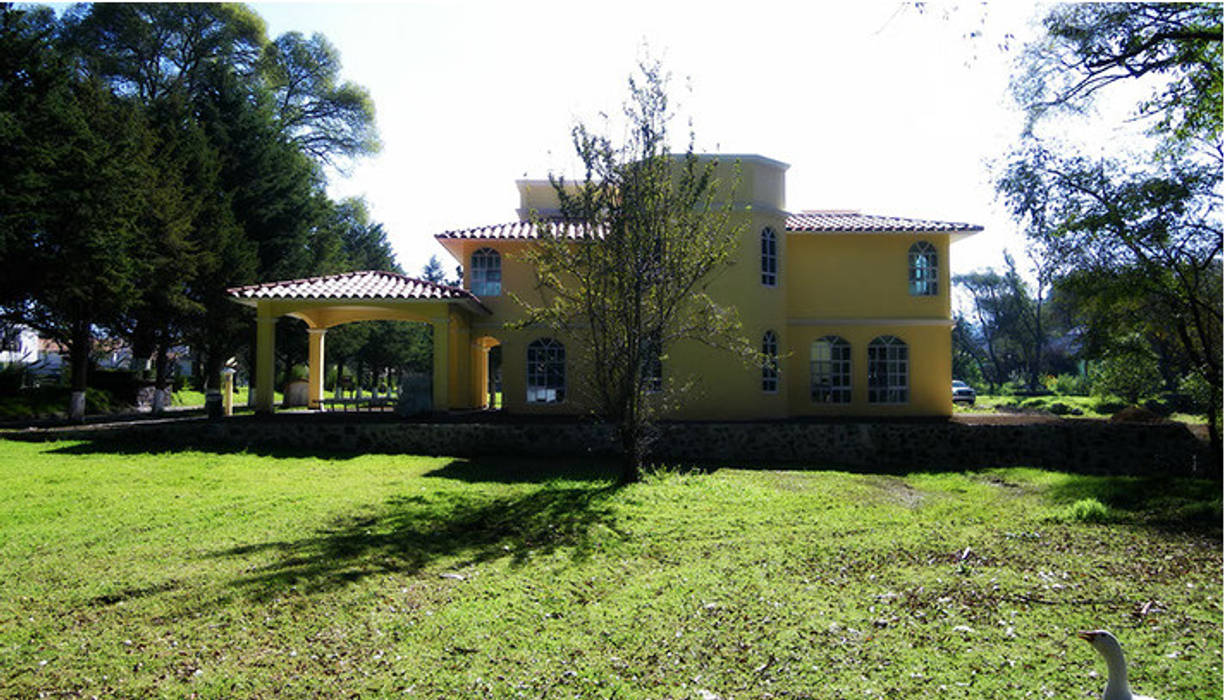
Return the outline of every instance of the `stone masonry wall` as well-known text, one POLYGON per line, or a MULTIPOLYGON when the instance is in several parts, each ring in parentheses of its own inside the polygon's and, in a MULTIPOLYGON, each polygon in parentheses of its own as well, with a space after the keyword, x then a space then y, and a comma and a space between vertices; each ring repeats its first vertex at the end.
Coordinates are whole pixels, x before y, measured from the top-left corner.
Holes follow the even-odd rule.
MULTIPOLYGON (((1222 465, 1210 463, 1208 446, 1181 424, 1138 425, 1078 419, 1017 425, 979 425, 954 422, 817 422, 663 423, 653 449, 654 458, 665 462, 758 465, 799 464, 856 470, 899 471, 1029 466, 1092 474, 1157 474, 1221 478, 1222 465)), ((464 457, 494 455, 544 456, 613 456, 616 450, 615 433, 606 425, 588 422, 436 422, 337 420, 322 416, 283 416, 270 419, 182 420, 59 431, 42 439, 116 439, 150 445, 422 454, 464 457)))

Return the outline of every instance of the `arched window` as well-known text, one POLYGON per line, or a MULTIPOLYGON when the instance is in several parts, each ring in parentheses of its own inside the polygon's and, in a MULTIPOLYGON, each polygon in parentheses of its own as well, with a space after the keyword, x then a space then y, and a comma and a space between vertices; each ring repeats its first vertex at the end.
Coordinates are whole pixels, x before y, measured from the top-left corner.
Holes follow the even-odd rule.
POLYGON ((876 338, 868 345, 868 403, 885 404, 900 404, 908 402, 908 349, 906 343, 896 337, 887 335, 876 338))
POLYGON ((937 252, 934 246, 926 241, 919 241, 912 245, 909 251, 908 262, 909 288, 911 296, 933 296, 938 294, 938 286, 937 267, 938 263, 937 252))
POLYGON ((490 248, 483 248, 474 252, 471 259, 471 290, 475 296, 498 296, 501 292, 501 271, 500 256, 498 252, 490 248))
POLYGON ((773 287, 777 285, 778 271, 778 255, 776 234, 772 228, 766 226, 761 233, 761 283, 766 286, 773 287))
POLYGON ((565 400, 566 359, 564 346, 559 342, 550 338, 540 338, 529 344, 527 350, 527 394, 526 399, 528 403, 556 403, 565 400))
POLYGON ((642 376, 648 393, 662 392, 663 386, 662 348, 659 341, 654 338, 644 342, 642 365, 642 376))
POLYGON ((837 336, 827 336, 814 341, 811 348, 811 399, 818 403, 851 403, 851 352, 849 342, 837 336))
POLYGON ((776 393, 778 389, 779 368, 778 363, 778 340, 776 335, 773 331, 769 330, 763 335, 762 344, 763 363, 762 368, 762 391, 769 393, 776 393))

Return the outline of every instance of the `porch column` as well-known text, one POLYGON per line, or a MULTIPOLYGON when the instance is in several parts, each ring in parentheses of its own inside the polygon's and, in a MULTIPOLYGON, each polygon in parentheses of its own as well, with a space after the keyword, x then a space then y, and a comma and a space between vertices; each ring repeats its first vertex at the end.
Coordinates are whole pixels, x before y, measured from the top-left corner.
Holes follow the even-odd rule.
POLYGON ((256 365, 255 380, 256 398, 255 409, 257 413, 272 413, 274 405, 274 357, 276 318, 267 304, 260 304, 257 313, 256 365))
POLYGON ((450 347, 449 348, 450 322, 448 317, 431 320, 433 341, 433 411, 446 411, 450 408, 449 381, 450 347))
POLYGON ((484 338, 471 342, 471 371, 472 383, 470 390, 472 397, 473 408, 491 408, 487 405, 488 393, 488 350, 484 338))
POLYGON ((308 409, 320 409, 323 391, 325 367, 324 360, 325 356, 324 345, 326 329, 309 328, 308 333, 309 346, 308 359, 309 387, 308 400, 308 409))

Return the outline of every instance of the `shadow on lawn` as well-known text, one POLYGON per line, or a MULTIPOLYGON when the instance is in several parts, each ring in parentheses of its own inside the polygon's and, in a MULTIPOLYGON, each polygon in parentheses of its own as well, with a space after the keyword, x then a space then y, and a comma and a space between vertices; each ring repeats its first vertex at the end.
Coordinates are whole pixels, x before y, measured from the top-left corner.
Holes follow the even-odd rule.
POLYGON ((1048 494, 1056 503, 1069 504, 1086 499, 1095 499, 1129 521, 1162 529, 1182 531, 1189 530, 1207 531, 1220 530, 1222 526, 1222 482, 1181 478, 1101 476, 1089 476, 1068 474, 1062 483, 1054 485, 1048 494))
MULTIPOLYGON (((418 572, 440 560, 456 558, 455 569, 508 556, 514 566, 564 548, 571 550, 572 559, 582 561, 609 539, 624 539, 609 499, 618 489, 605 481, 575 486, 574 482, 552 481, 530 491, 506 496, 469 492, 441 491, 434 494, 392 497, 375 514, 344 516, 300 539, 235 547, 212 555, 216 557, 246 557, 271 552, 276 560, 250 570, 251 574, 233 582, 237 587, 250 590, 258 599, 274 596, 291 586, 308 593, 326 592, 373 575, 393 573, 410 574, 418 572)), ((438 475, 468 474, 486 468, 479 463, 457 461, 437 471, 438 475)))
MULTIPOLYGON (((289 447, 264 447, 256 445, 240 447, 190 443, 177 446, 164 444, 106 438, 97 440, 85 440, 47 450, 51 454, 74 455, 111 454, 126 455, 141 455, 177 452, 198 452, 221 455, 247 455, 280 459, 296 459, 311 458, 332 461, 343 461, 359 457, 366 453, 289 447)), ((9 435, 5 439, 29 442, 51 442, 46 439, 35 436, 9 435)))

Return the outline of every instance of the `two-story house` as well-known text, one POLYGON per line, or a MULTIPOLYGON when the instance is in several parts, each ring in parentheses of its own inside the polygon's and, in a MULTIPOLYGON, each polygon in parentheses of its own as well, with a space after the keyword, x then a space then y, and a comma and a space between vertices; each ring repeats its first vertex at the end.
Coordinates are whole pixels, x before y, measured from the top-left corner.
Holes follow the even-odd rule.
MULTIPOLYGON (((746 334, 760 345, 764 355, 778 357, 777 367, 746 368, 737 357, 696 343, 669 349, 661 373, 692 380, 675 417, 739 419, 817 415, 950 415, 951 339, 949 254, 951 243, 981 230, 980 226, 869 215, 851 211, 786 211, 784 163, 755 155, 719 155, 721 181, 733 182, 732 165, 740 163, 739 184, 733 193, 735 218, 744 234, 736 264, 713 282, 712 293, 720 302, 737 307, 746 334)), ((549 181, 519 180, 520 205, 516 222, 444 232, 436 238, 464 267, 464 284, 492 313, 474 322, 473 334, 484 349, 501 344, 503 407, 514 412, 575 412, 585 407, 574 368, 578 352, 565 339, 530 330, 508 331, 504 326, 523 312, 510 293, 532 299, 534 276, 521 254, 537 234, 529 214, 547 217, 558 214, 558 199, 549 181)), ((474 364, 477 376, 487 371, 479 358, 474 364)))
MULTIPOLYGON (((785 164, 760 155, 704 155, 718 159, 720 182, 737 183, 732 193, 734 222, 743 233, 735 264, 715 278, 709 291, 719 302, 736 307, 746 335, 777 361, 766 367, 748 367, 731 354, 696 343, 669 348, 659 370, 663 377, 685 381, 688 387, 671 417, 690 419, 756 419, 801 416, 946 416, 952 414, 951 381, 950 244, 983 229, 979 226, 828 210, 788 212, 785 201, 785 164)), ((507 328, 524 310, 512 297, 533 298, 536 276, 522 255, 538 234, 531 215, 548 219, 560 211, 556 193, 548 180, 519 180, 520 205, 516 221, 441 233, 435 237, 464 267, 463 290, 384 273, 367 272, 233 289, 238 300, 256 306, 265 325, 284 312, 306 320, 312 332, 312 376, 321 379, 323 330, 338 323, 387 317, 432 323, 435 341, 434 406, 475 409, 491 405, 489 350, 500 346, 502 409, 514 413, 580 413, 589 409, 581 377, 582 350, 570 339, 543 330, 507 328)), ((268 355, 265 372, 271 384, 271 350, 260 349, 256 357, 268 355)), ((271 344, 271 327, 264 325, 260 336, 271 344)))

